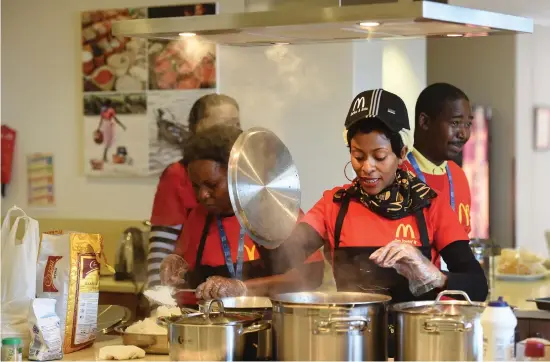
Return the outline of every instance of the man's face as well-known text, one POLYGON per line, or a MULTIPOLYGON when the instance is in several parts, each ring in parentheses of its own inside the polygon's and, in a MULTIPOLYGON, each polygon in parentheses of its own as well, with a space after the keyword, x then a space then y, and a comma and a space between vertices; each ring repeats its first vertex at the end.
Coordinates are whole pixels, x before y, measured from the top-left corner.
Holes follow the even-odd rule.
POLYGON ((439 115, 434 120, 425 115, 423 116, 429 120, 426 124, 428 129, 429 139, 435 140, 433 146, 440 158, 446 160, 455 159, 460 154, 465 143, 469 140, 470 136, 473 117, 470 104, 466 99, 458 99, 451 101, 447 101, 439 115))

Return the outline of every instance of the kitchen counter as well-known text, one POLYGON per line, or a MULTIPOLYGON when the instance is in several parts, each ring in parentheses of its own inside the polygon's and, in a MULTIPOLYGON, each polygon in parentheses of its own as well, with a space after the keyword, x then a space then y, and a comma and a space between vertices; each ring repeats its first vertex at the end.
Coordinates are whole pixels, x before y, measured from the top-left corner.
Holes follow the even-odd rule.
POLYGON ((100 278, 100 285, 99 290, 100 292, 121 293, 125 293, 138 294, 142 287, 144 283, 138 283, 136 285, 130 281, 115 281, 114 276, 110 275, 102 275, 100 278))
MULTIPOLYGON (((63 361, 98 361, 99 352, 100 348, 111 345, 122 345, 122 339, 117 336, 102 336, 100 340, 97 340, 93 346, 86 349, 69 354, 64 356, 63 361)), ((168 355, 157 355, 147 354, 144 359, 133 360, 136 361, 168 361, 170 360, 168 355)))
POLYGON ((505 301, 509 304, 517 308, 516 312, 516 316, 520 318, 546 319, 550 319, 550 312, 538 310, 535 303, 526 301, 529 299, 550 297, 550 279, 546 278, 538 281, 511 281, 495 280, 491 293, 490 299, 496 299, 500 296, 504 297, 505 301))

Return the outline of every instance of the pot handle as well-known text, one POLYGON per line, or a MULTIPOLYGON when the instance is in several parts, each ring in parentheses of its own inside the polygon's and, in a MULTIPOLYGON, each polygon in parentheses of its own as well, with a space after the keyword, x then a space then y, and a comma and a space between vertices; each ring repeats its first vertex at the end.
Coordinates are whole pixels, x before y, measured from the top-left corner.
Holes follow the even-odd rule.
POLYGON ((225 313, 224 306, 222 301, 218 299, 212 299, 214 300, 209 300, 205 302, 205 310, 204 314, 206 315, 207 319, 211 313, 213 313, 212 309, 214 304, 218 306, 218 311, 221 315, 225 313))
POLYGON ((370 319, 366 318, 348 317, 329 317, 329 320, 321 320, 315 321, 315 326, 313 330, 313 334, 330 333, 328 332, 344 333, 353 331, 362 332, 370 327, 369 326, 370 319))
POLYGON ((424 330, 430 333, 437 333, 441 331, 462 332, 468 331, 472 328, 472 324, 466 322, 462 320, 457 320, 450 318, 434 318, 424 321, 424 330))
POLYGON ((253 333, 269 329, 271 328, 271 322, 267 321, 260 321, 252 325, 242 329, 240 333, 242 335, 246 334, 253 333))
POLYGON ((440 303, 440 299, 444 296, 453 295, 460 295, 465 298, 465 299, 469 304, 473 304, 468 294, 462 291, 456 290, 447 290, 440 292, 437 296, 435 303, 440 303))

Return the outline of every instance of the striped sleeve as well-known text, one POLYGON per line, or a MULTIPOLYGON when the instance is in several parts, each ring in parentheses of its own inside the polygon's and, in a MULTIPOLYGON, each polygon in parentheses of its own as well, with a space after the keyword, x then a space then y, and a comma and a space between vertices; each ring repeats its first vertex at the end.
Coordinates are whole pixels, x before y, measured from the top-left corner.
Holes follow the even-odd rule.
POLYGON ((153 225, 151 228, 149 240, 149 246, 147 260, 147 269, 148 279, 147 284, 148 288, 160 285, 160 265, 164 258, 174 252, 176 243, 182 230, 182 225, 169 226, 153 225))

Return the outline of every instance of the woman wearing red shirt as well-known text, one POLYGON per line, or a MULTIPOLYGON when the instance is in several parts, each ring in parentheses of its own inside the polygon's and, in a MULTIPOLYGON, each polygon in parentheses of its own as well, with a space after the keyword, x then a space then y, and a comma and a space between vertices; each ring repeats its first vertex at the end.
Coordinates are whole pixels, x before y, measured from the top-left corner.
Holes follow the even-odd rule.
MULTIPOLYGON (((350 162, 357 176, 351 183, 325 192, 323 196, 301 221, 288 239, 277 249, 286 256, 287 269, 298 265, 323 245, 330 251, 336 284, 338 291, 363 291, 389 294, 394 302, 433 299, 442 289, 463 290, 474 300, 484 301, 488 293, 487 281, 483 271, 470 249, 468 237, 447 200, 411 173, 398 168, 404 161, 408 150, 401 135, 403 130, 410 130, 408 115, 404 101, 396 95, 381 89, 362 92, 353 101, 345 122, 347 144, 350 151, 350 162), (442 272, 433 263, 437 255, 441 255, 448 265, 448 272, 442 272)), ((250 294, 264 294, 280 283, 276 278, 268 277, 253 280, 246 286, 250 294)), ((228 279, 220 279, 208 286, 212 289, 222 286, 238 295, 238 283, 228 279)))
MULTIPOLYGON (((150 221, 152 225, 150 234, 148 260, 148 287, 160 285, 159 268, 163 259, 174 251, 176 241, 181 233, 182 226, 191 209, 197 205, 197 201, 185 167, 182 160, 168 166, 163 173, 160 178, 153 204, 152 215, 150 221)), ((231 97, 221 94, 212 93, 201 97, 192 106, 188 119, 189 130, 192 135, 201 130, 209 127, 218 123, 224 123, 239 126, 239 108, 237 102, 231 97)))
POLYGON ((183 278, 189 288, 197 288, 197 298, 206 299, 246 294, 247 286, 253 279, 275 275, 279 282, 277 291, 313 289, 320 285, 323 277, 324 260, 319 250, 301 267, 283 275, 278 271, 277 254, 258 245, 247 235, 234 214, 228 191, 227 170, 231 149, 242 131, 238 128, 225 125, 218 125, 198 133, 191 138, 184 148, 184 161, 187 166, 191 182, 200 204, 191 211, 184 224, 184 229, 178 241, 174 254, 166 257, 161 266, 161 283, 166 284, 182 284, 183 278), (227 288, 223 281, 230 281, 232 289, 227 288))

